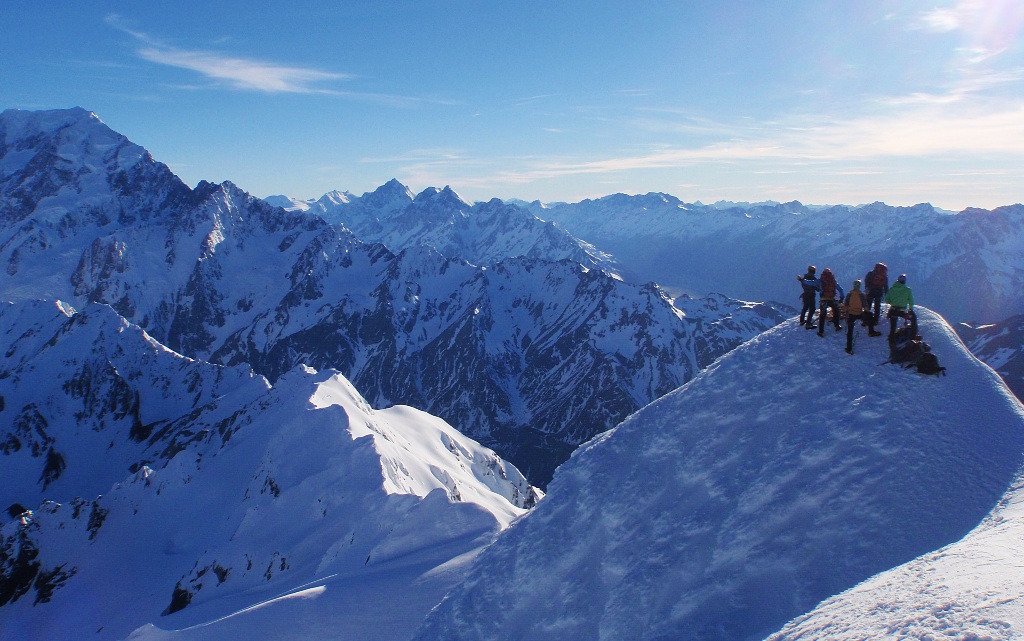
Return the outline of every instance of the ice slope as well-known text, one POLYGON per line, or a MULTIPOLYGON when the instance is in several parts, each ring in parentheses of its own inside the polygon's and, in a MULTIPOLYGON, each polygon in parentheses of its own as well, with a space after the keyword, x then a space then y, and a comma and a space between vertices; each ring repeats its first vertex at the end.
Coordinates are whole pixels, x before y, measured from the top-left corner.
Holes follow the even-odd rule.
POLYGON ((1024 545, 1024 479, 1018 477, 998 507, 974 530, 961 540, 868 580, 845 592, 822 603, 810 613, 796 619, 770 637, 771 641, 797 640, 846 641, 887 638, 932 639, 968 639, 992 641, 1006 641, 1024 636, 1024 545))
POLYGON ((403 406, 374 411, 340 373, 297 368, 278 379, 273 388, 246 368, 226 368, 184 358, 161 346, 105 306, 94 305, 76 314, 63 304, 25 303, 5 306, 0 321, 20 337, 7 354, 0 378, 0 442, 10 446, 0 452, 0 504, 27 507, 31 512, 0 516, 0 637, 5 641, 28 639, 122 639, 149 623, 148 632, 186 628, 234 639, 249 625, 311 633, 317 629, 352 638, 409 637, 424 615, 461 576, 466 561, 539 497, 515 468, 434 416, 403 406), (40 472, 48 448, 62 455, 63 464, 49 481, 40 472), (298 593, 304 606, 300 620, 288 620, 286 612, 298 593), (382 591, 402 598, 370 607, 382 591), (273 623, 259 618, 277 611, 273 623))
MULTIPOLYGON (((685 386, 642 409, 614 429, 583 446, 557 472, 545 500, 486 550, 470 577, 435 608, 416 639, 744 639, 764 637, 825 599, 877 574, 961 539, 998 503, 1024 460, 1024 411, 993 371, 970 355, 948 325, 935 314, 921 308, 921 331, 948 372, 944 377, 926 376, 885 363, 888 353, 885 338, 867 338, 860 327, 853 356, 843 353, 844 334, 828 329, 822 338, 788 321, 730 352, 685 386)), ((1014 597, 991 584, 993 599, 1014 597)))

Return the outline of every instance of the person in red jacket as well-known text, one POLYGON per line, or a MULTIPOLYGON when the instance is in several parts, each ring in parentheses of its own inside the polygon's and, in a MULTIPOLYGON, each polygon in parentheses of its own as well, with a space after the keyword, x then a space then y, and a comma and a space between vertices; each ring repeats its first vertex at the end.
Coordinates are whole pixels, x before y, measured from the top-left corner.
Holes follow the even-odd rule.
POLYGON ((824 336, 824 328, 828 319, 827 313, 830 308, 833 314, 833 323, 836 331, 841 330, 839 304, 837 300, 837 283, 833 273, 829 268, 825 268, 821 274, 820 283, 821 288, 818 331, 818 336, 824 336))
POLYGON ((868 302, 867 307, 873 307, 873 321, 872 325, 877 325, 880 319, 881 308, 881 304, 884 297, 888 292, 889 286, 886 263, 878 262, 865 276, 863 283, 866 290, 868 302))

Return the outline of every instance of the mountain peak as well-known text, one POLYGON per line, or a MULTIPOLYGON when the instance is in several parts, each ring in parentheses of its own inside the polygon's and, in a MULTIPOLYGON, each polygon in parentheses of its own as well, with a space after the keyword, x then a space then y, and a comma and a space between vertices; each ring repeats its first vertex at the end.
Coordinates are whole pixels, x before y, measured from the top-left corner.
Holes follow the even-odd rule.
POLYGON ((460 210, 471 206, 468 202, 463 199, 449 186, 445 186, 442 190, 435 187, 430 187, 425 189, 415 196, 414 204, 429 204, 432 206, 460 210))
POLYGON ((33 134, 50 134, 70 126, 82 123, 94 123, 106 127, 95 113, 86 110, 80 107, 73 108, 35 111, 12 109, 4 110, 0 115, 0 124, 7 129, 7 141, 33 134))
POLYGON ((413 202, 413 194, 407 187, 396 179, 392 179, 371 192, 365 193, 358 199, 358 203, 367 210, 375 210, 381 214, 402 209, 413 202))

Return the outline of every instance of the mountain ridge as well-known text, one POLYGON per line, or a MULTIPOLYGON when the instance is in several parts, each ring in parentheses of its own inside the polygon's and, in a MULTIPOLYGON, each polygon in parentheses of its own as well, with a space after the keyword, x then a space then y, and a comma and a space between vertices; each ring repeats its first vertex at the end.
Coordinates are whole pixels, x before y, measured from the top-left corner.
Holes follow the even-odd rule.
POLYGON ((8 482, 0 490, 0 504, 31 508, 2 521, 0 536, 0 602, 4 633, 68 639, 88 628, 98 639, 121 639, 149 621, 179 627, 232 613, 231 603, 269 597, 341 573, 356 583, 378 567, 412 555, 424 566, 403 587, 412 601, 394 607, 421 616, 453 578, 420 580, 430 589, 417 589, 416 575, 474 553, 541 496, 515 468, 436 417, 405 406, 375 411, 340 373, 298 368, 280 377, 273 387, 246 368, 227 368, 189 359, 164 348, 105 306, 94 305, 79 313, 51 303, 9 304, 0 318, 0 334, 13 327, 33 339, 0 375, 1 416, 32 411, 34 432, 13 431, 0 436, 9 445, 12 437, 39 436, 63 461, 54 478, 39 489, 35 471, 49 457, 23 441, 0 455, 8 482), (98 595, 132 595, 131 608, 106 596, 93 612, 82 611, 98 595))
MULTIPOLYGON (((231 183, 200 182, 193 190, 141 150, 130 168, 79 159, 76 171, 52 173, 63 181, 22 220, 0 218, 0 285, 11 300, 58 299, 80 307, 92 301, 106 304, 177 353, 223 364, 247 364, 271 381, 299 365, 343 371, 375 405, 409 404, 437 414, 520 465, 542 486, 571 449, 696 373, 692 322, 685 321, 662 291, 629 283, 592 266, 574 267, 585 250, 552 225, 496 200, 472 210, 450 189, 432 190, 394 213, 406 217, 418 235, 423 220, 486 222, 468 233, 496 251, 476 265, 464 258, 458 242, 450 255, 416 248, 449 245, 412 242, 393 251, 382 243, 361 241, 348 227, 330 224, 310 213, 285 211, 258 200, 231 183), (447 209, 424 216, 423 201, 442 198, 447 209), (501 231, 507 215, 514 222, 511 234, 501 231), (558 300, 546 300, 548 287, 558 289, 558 300), (75 200, 88 184, 89 199, 75 200), (60 202, 60 217, 48 215, 60 202), (564 384, 549 384, 556 372, 564 384), (650 355, 635 359, 638 347, 650 355), (502 330, 511 318, 517 327, 502 330)), ((18 144, 36 156, 2 156, 0 212, 16 199, 14 184, 40 172, 47 175, 58 160, 45 150, 64 145, 64 128, 18 144)), ((722 331, 747 337, 783 319, 777 314, 754 314, 722 331)), ((101 140, 114 139, 130 145, 95 118, 78 114, 79 124, 101 140)), ((375 192, 382 202, 402 202, 409 191, 395 180, 375 192)), ((456 227, 437 224, 438 238, 460 238, 446 235, 456 227)), ((716 347, 736 340, 703 341, 716 347)))

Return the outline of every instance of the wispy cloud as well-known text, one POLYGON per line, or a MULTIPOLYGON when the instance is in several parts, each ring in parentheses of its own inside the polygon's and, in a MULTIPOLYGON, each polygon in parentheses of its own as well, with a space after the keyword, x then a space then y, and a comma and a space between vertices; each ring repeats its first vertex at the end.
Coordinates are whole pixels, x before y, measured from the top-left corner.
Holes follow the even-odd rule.
POLYGON ((141 57, 151 62, 195 71, 211 79, 225 82, 237 89, 252 90, 270 93, 331 93, 329 89, 318 88, 316 84, 325 81, 341 80, 350 77, 343 74, 334 73, 299 67, 285 66, 251 59, 227 56, 211 52, 183 50, 165 46, 148 46, 137 51, 141 57))
POLYGON ((1024 4, 1017 0, 960 0, 951 6, 935 8, 918 14, 910 25, 911 29, 940 33, 960 32, 970 45, 959 49, 963 59, 972 64, 983 63, 1018 46, 1021 32, 1024 27, 1024 4))
POLYGON ((179 48, 164 43, 158 39, 130 27, 122 17, 116 14, 106 16, 106 23, 116 29, 133 37, 143 46, 136 51, 140 57, 150 62, 194 71, 211 80, 223 83, 232 88, 270 93, 334 93, 331 89, 320 87, 319 83, 349 79, 349 75, 303 67, 285 65, 248 58, 227 55, 217 52, 179 48))
POLYGON ((964 15, 962 11, 954 8, 938 8, 922 13, 918 18, 916 22, 912 24, 912 28, 921 29, 937 33, 941 33, 953 31, 960 28, 963 24, 964 15))
POLYGON ((937 99, 879 101, 880 108, 874 113, 846 119, 795 115, 781 122, 745 123, 726 135, 722 124, 711 129, 721 134, 714 140, 692 145, 659 145, 642 152, 602 157, 542 156, 480 159, 466 153, 452 154, 433 153, 411 154, 397 161, 405 163, 400 172, 427 185, 442 179, 468 188, 493 189, 495 185, 520 186, 581 176, 613 178, 650 170, 718 167, 728 172, 744 172, 754 175, 832 175, 838 177, 878 177, 890 174, 892 165, 949 159, 1015 158, 1024 160, 1024 102, 995 105, 964 100, 944 100, 937 99))

